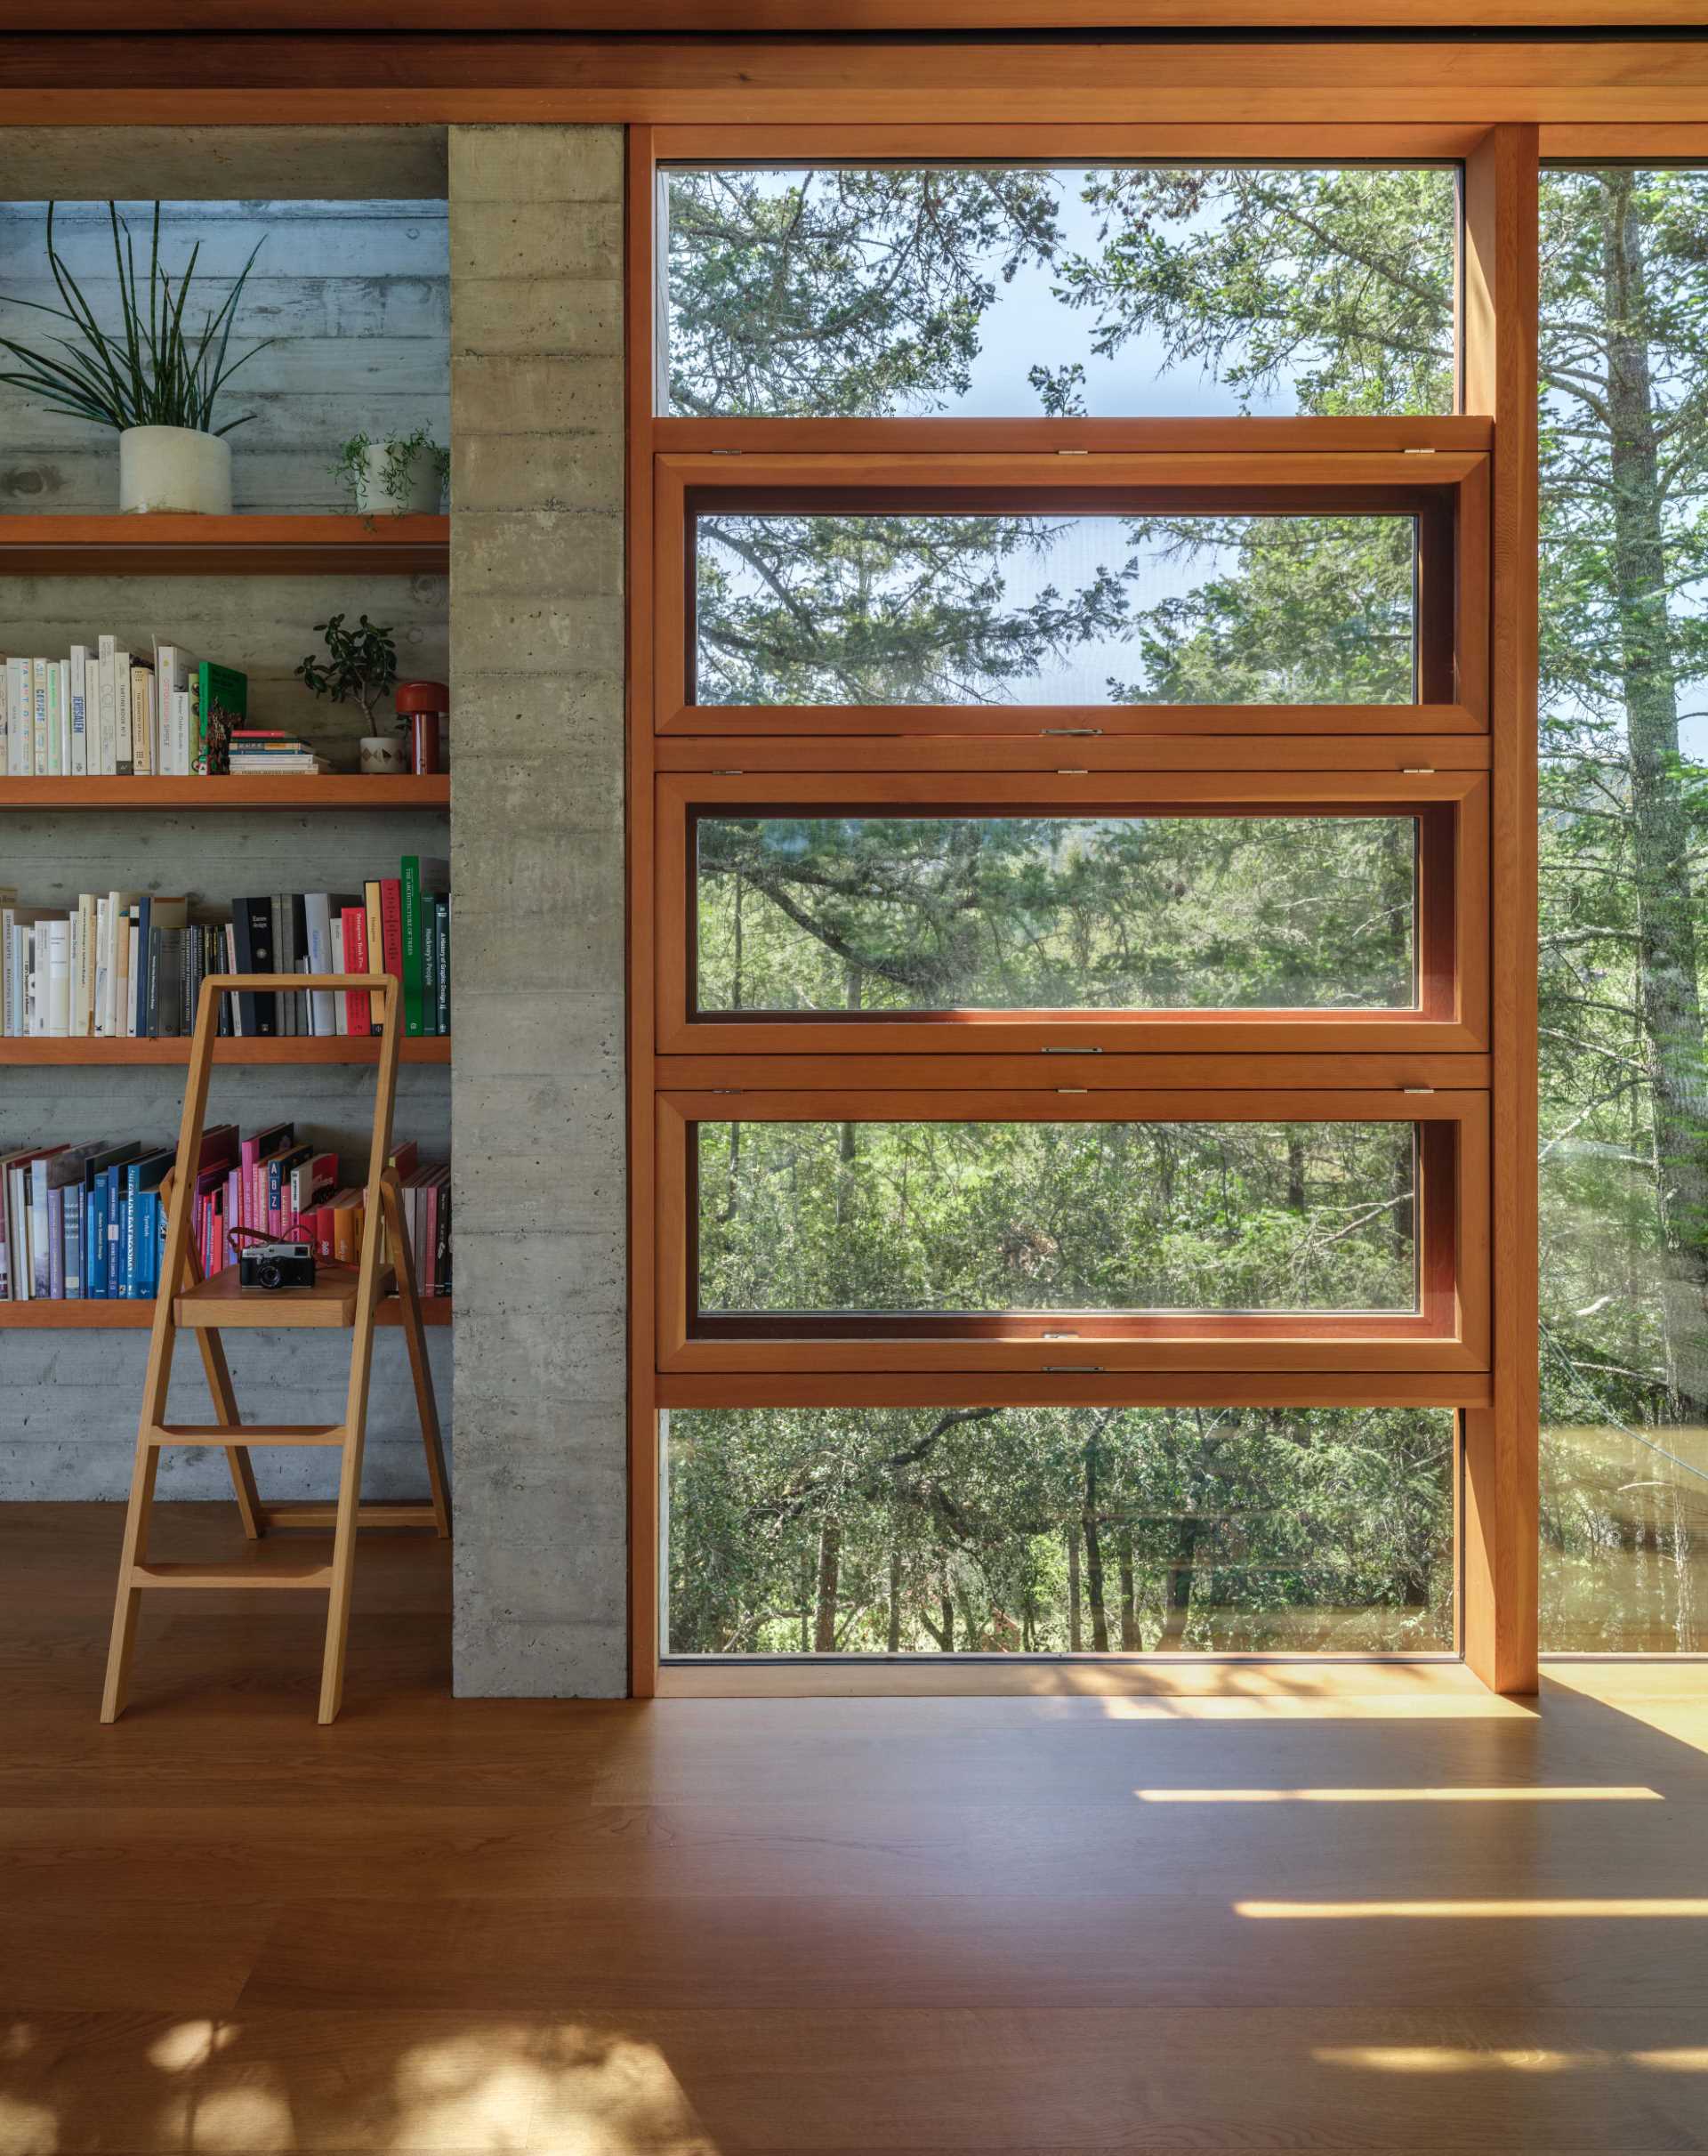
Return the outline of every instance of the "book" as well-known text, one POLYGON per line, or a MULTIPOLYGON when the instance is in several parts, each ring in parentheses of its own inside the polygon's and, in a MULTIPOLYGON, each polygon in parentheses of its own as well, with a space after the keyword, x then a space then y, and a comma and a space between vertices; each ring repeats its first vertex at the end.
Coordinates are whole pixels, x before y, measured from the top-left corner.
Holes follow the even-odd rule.
POLYGON ((71 717, 71 747, 70 771, 72 776, 86 776, 88 772, 87 692, 89 653, 86 645, 72 644, 69 656, 69 679, 71 717))
MULTIPOLYGON (((366 974, 372 970, 367 946, 368 916, 365 906, 352 904, 345 907, 342 916, 342 964, 340 970, 348 974, 366 974)), ((367 989, 351 989, 344 993, 345 1021, 344 1032, 353 1036, 366 1036, 372 1030, 371 1017, 372 997, 367 989)))
MULTIPOLYGON (((246 898, 232 901, 232 925, 236 950, 236 971, 240 973, 265 973, 274 971, 272 936, 272 906, 269 898, 246 898)), ((246 1037, 276 1037, 278 1031, 276 996, 270 992, 244 991, 239 996, 240 1030, 246 1037)))
POLYGON ((132 654, 121 649, 115 653, 113 692, 115 713, 115 775, 133 776, 133 713, 131 679, 133 662, 132 654))
POLYGON ((247 676, 238 669, 203 659, 194 671, 197 734, 191 744, 192 769, 197 775, 219 775, 228 771, 230 731, 246 717, 247 676))

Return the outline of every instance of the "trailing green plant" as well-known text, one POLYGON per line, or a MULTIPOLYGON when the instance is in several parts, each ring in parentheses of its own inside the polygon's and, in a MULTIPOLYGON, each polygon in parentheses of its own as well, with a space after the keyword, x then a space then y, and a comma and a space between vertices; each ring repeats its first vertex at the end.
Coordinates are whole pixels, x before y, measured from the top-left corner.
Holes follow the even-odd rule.
POLYGON ((0 349, 20 362, 19 368, 0 373, 0 382, 31 392, 51 408, 118 430, 153 425, 179 427, 223 436, 254 417, 252 413, 214 427, 214 402, 236 370, 276 340, 263 339, 233 359, 228 353, 237 308, 262 241, 258 241, 221 304, 205 311, 199 330, 185 323, 201 242, 193 246, 181 277, 174 280, 160 262, 160 203, 154 204, 146 287, 139 274, 131 228, 112 202, 108 202, 123 317, 117 333, 103 328, 53 242, 55 204, 49 202, 46 231, 48 264, 64 306, 19 298, 15 303, 70 324, 75 335, 51 337, 60 356, 0 336, 0 349))
POLYGON ((332 474, 350 497, 353 508, 361 509, 363 490, 370 478, 367 458, 375 448, 383 448, 384 460, 380 477, 380 491, 401 511, 412 491, 414 461, 423 452, 431 453, 441 489, 449 474, 449 451, 435 442, 431 428, 423 424, 406 435, 383 437, 377 441, 365 432, 356 433, 341 445, 332 474))
POLYGON ((375 707, 396 682, 398 673, 397 653, 391 626, 372 624, 364 612, 354 628, 345 627, 345 616, 342 612, 315 626, 327 648, 324 660, 318 653, 307 656, 294 671, 317 698, 337 703, 350 701, 360 706, 371 732, 375 707))

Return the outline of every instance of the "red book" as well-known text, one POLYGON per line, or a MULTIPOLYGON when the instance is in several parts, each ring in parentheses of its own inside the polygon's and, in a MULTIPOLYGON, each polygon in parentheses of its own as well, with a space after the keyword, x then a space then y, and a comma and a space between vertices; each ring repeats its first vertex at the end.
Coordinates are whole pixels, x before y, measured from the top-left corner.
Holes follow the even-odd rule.
POLYGON ((317 1259, 330 1264, 334 1257, 333 1206, 329 1198, 314 1208, 304 1223, 305 1231, 313 1238, 317 1259))
MULTIPOLYGON (((369 972, 366 908, 358 905, 342 908, 344 972, 359 975, 369 972)), ((347 1034, 353 1037, 367 1036, 371 1030, 371 998, 367 990, 346 990, 347 1034)))
POLYGON ((383 936, 383 950, 381 969, 398 981, 400 995, 403 970, 401 904, 401 883, 398 878, 386 878, 380 881, 383 936))

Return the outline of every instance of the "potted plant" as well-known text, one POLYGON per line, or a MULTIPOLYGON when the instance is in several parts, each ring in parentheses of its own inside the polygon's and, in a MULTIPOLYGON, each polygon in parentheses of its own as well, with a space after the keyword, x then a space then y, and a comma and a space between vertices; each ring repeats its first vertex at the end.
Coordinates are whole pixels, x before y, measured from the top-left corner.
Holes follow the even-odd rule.
POLYGON ((48 206, 46 236, 49 267, 64 306, 22 299, 19 303, 70 325, 72 335, 51 336, 48 351, 0 336, 0 350, 20 364, 0 380, 31 392, 50 408, 113 428, 120 439, 120 509, 126 513, 160 511, 229 515, 232 506, 230 433, 254 414, 214 425, 215 401, 236 370, 275 340, 264 339, 233 359, 228 352, 237 309, 260 245, 259 241, 218 306, 206 309, 199 328, 185 326, 200 243, 193 246, 181 277, 174 280, 160 262, 160 204, 155 204, 146 289, 139 277, 131 229, 109 202, 122 318, 116 331, 103 329, 54 245, 54 203, 48 206))
POLYGON ((343 442, 333 472, 359 514, 437 514, 449 468, 449 453, 433 441, 431 430, 423 425, 406 435, 391 435, 375 439, 360 432, 343 442))
POLYGON ((401 748, 391 739, 374 736, 374 711, 398 680, 397 653, 391 626, 372 624, 364 612, 354 628, 346 627, 342 612, 314 626, 326 644, 326 655, 309 654, 294 671, 316 697, 334 703, 354 702, 362 709, 367 730, 362 744, 362 769, 404 768, 401 748))

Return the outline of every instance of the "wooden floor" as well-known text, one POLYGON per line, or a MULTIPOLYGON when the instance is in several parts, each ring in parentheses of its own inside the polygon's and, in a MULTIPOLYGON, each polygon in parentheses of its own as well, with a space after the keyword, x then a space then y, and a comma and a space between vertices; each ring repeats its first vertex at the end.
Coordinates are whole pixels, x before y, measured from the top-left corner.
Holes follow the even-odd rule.
MULTIPOLYGON (((261 1611, 253 1599, 145 1616, 132 1711, 115 1729, 95 1723, 119 1514, 116 1507, 0 1509, 0 2156, 169 2151, 561 2152, 563 2156, 1182 2152, 1672 2152, 1708 2146, 1708 1667, 1562 1667, 1535 1704, 1493 1701, 1454 1669, 1249 1675, 1230 1696, 1191 1671, 1157 1697, 454 1703, 447 1696, 447 1553, 418 1539, 364 1542, 344 1719, 317 1729, 318 1607, 261 1611)), ((229 1508, 165 1508, 181 1554, 231 1537, 229 1508)))

